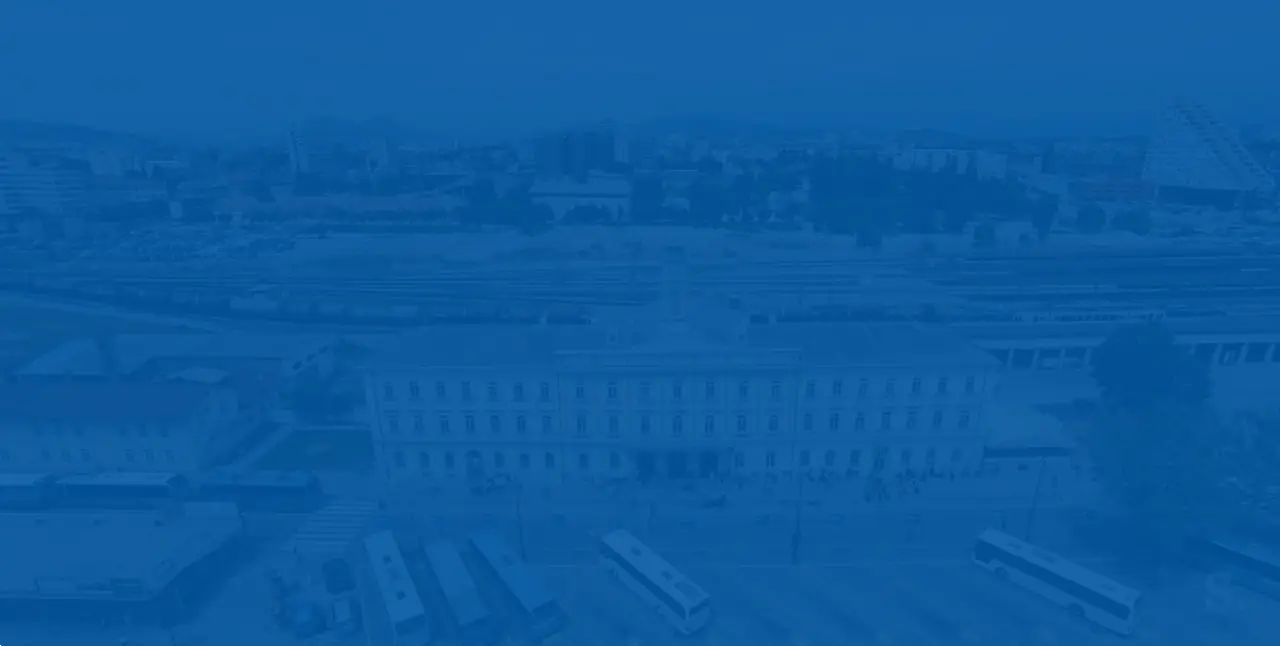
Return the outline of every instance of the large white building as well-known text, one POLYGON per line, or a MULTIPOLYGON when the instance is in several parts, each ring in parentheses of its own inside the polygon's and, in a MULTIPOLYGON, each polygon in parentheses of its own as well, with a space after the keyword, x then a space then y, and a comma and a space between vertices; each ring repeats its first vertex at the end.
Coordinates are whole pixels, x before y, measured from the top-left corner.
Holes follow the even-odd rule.
POLYGON ((1276 189, 1275 181, 1242 144, 1236 132, 1221 122, 1201 105, 1180 101, 1169 104, 1164 111, 1146 154, 1143 179, 1163 192, 1182 191, 1269 195, 1276 189))
POLYGON ((1001 368, 990 356, 941 329, 903 323, 838 325, 719 325, 704 329, 673 316, 655 322, 571 326, 437 327, 396 341, 372 363, 367 377, 368 405, 379 473, 393 483, 407 484, 508 474, 522 481, 542 483, 619 478, 771 477, 796 472, 856 477, 933 469, 959 472, 977 467, 983 456, 985 403, 1001 368))

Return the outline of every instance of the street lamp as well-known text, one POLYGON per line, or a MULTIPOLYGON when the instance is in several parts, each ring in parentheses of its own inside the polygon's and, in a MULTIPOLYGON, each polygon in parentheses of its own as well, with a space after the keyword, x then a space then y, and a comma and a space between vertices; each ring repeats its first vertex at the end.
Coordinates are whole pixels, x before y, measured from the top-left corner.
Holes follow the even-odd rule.
POLYGON ((1024 537, 1027 542, 1031 542, 1033 527, 1039 503, 1044 478, 1047 468, 1047 456, 1042 456, 1040 460, 1040 466, 1027 519, 1027 524, 1024 537))

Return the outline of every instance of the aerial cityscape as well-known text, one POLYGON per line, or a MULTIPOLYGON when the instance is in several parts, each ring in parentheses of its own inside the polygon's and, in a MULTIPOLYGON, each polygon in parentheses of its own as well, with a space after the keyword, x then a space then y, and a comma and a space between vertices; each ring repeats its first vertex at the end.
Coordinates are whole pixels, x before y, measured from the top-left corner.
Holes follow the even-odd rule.
POLYGON ((734 118, 570 118, 520 134, 446 135, 399 118, 297 118, 267 134, 230 141, 0 115, 0 595, 0 642, 25 646, 174 646, 300 644, 321 646, 779 644, 906 646, 1276 644, 1280 618, 1280 131, 1223 116, 1209 98, 1154 101, 1141 131, 1130 135, 969 134, 947 127, 791 126, 734 118))

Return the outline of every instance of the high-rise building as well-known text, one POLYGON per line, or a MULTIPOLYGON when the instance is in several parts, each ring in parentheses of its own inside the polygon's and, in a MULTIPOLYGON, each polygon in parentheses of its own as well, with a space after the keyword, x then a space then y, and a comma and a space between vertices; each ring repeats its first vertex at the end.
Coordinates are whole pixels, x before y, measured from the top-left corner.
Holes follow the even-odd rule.
POLYGON ((1245 195, 1270 195, 1276 190, 1275 181, 1242 144, 1237 133, 1220 121, 1201 105, 1180 101, 1170 104, 1163 113, 1146 155, 1142 179, 1156 187, 1159 198, 1165 201, 1185 202, 1232 203, 1245 195))

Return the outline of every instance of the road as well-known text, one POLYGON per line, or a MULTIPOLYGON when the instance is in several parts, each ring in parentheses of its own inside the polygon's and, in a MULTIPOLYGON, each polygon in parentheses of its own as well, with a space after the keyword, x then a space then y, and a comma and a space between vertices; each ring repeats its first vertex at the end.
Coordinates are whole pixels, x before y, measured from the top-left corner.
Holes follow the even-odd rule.
MULTIPOLYGON (((1168 646, 1232 643, 1241 646, 1266 644, 1268 625, 1242 621, 1229 631, 1193 606, 1163 594, 1139 622, 1136 634, 1126 640, 1070 618, 1065 611, 1004 582, 963 560, 882 562, 838 567, 701 566, 674 559, 679 569, 710 593, 715 617, 706 632, 688 641, 700 644, 803 644, 813 646, 872 644, 879 646, 960 646, 967 643, 988 646, 1099 646, 1123 643, 1168 646)), ((552 568, 546 574, 571 617, 568 644, 624 643, 630 638, 642 646, 673 643, 672 630, 634 595, 595 566, 552 568)))

